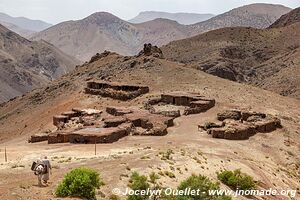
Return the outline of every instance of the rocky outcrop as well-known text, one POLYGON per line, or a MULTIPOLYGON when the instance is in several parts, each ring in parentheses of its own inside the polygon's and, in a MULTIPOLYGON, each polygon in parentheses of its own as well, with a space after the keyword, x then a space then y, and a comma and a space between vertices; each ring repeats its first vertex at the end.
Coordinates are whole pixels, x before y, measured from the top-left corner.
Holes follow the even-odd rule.
POLYGON ((300 7, 298 8, 297 8, 286 14, 282 16, 269 27, 270 28, 278 28, 287 26, 295 23, 300 22, 300 7))
POLYGON ((112 52, 105 50, 104 52, 100 54, 101 53, 98 53, 91 57, 91 58, 89 62, 90 63, 92 63, 103 58, 108 56, 108 55, 112 54, 112 52))
POLYGON ((139 52, 138 57, 141 56, 152 56, 158 58, 164 58, 162 50, 156 46, 152 46, 152 44, 148 43, 150 44, 144 44, 144 46, 143 50, 139 52))

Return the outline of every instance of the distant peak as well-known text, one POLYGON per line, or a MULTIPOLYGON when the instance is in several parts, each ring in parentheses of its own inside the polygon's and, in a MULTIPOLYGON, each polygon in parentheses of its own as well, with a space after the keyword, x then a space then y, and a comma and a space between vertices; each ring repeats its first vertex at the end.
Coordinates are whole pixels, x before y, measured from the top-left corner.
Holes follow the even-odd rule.
POLYGON ((106 21, 104 22, 114 21, 119 20, 117 21, 121 20, 121 19, 112 14, 108 12, 97 12, 83 19, 84 20, 86 20, 92 22, 102 22, 106 21))

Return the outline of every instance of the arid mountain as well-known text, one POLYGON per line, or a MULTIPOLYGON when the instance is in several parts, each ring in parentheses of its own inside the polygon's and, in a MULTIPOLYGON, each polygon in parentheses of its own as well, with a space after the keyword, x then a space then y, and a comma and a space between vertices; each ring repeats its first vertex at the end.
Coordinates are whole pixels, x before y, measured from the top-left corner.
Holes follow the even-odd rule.
POLYGON ((170 13, 166 12, 150 11, 147 11, 139 13, 139 15, 129 21, 129 22, 134 23, 141 23, 154 20, 160 18, 172 20, 176 21, 181 24, 188 25, 198 23, 207 20, 215 16, 212 14, 207 14, 187 13, 170 13))
POLYGON ((136 54, 143 43, 150 42, 157 45, 161 44, 165 44, 168 42, 176 39, 185 38, 187 32, 184 25, 181 25, 174 21, 163 19, 158 19, 146 23, 138 24, 132 24, 120 19, 112 14, 104 12, 99 12, 91 15, 84 19, 76 21, 70 21, 61 23, 50 28, 35 35, 32 39, 36 40, 43 39, 53 44, 65 52, 76 57, 77 58, 84 61, 88 60, 91 56, 98 52, 102 52, 105 50, 115 51, 124 55, 129 55, 136 54))
POLYGON ((298 8, 297 8, 286 14, 282 16, 269 27, 271 28, 277 28, 287 26, 294 23, 300 22, 300 7, 298 8))
MULTIPOLYGON (((147 176, 153 172, 157 174, 163 187, 175 188, 184 180, 192 174, 199 174, 207 176, 215 182, 218 180, 216 173, 223 169, 230 170, 240 169, 251 176, 259 183, 258 187, 267 191, 271 188, 290 188, 296 192, 296 188, 300 188, 299 177, 299 156, 300 104, 299 100, 281 96, 269 91, 243 84, 222 79, 180 64, 151 56, 123 56, 113 53, 107 53, 92 61, 78 67, 72 72, 50 83, 44 87, 17 98, 0 106, 0 142, 2 149, 6 148, 9 162, 2 162, 0 173, 2 184, 0 188, 0 199, 15 199, 16 195, 26 199, 33 199, 38 196, 40 200, 54 199, 53 192, 66 173, 73 169, 84 165, 96 170, 101 174, 101 179, 106 183, 101 188, 101 192, 96 193, 98 199, 110 196, 116 185, 123 191, 128 187, 129 178, 134 171, 147 176), (168 134, 164 136, 141 136, 129 135, 114 143, 98 144, 77 144, 67 143, 49 144, 45 141, 40 143, 26 143, 31 134, 55 132, 57 128, 53 125, 53 116, 70 110, 74 108, 90 108, 105 111, 107 107, 115 106, 125 108, 123 112, 130 106, 143 108, 143 103, 149 99, 171 91, 185 91, 194 92, 216 100, 215 107, 206 112, 177 118, 173 127, 168 128, 168 134), (229 140, 213 138, 206 133, 198 129, 198 125, 214 119, 219 112, 240 107, 266 113, 278 117, 283 127, 268 133, 259 133, 247 140, 229 140), (124 101, 84 93, 87 81, 91 79, 101 79, 131 84, 142 84, 150 87, 150 92, 132 100, 124 101), (30 168, 32 161, 42 155, 47 155, 51 161, 53 168, 53 174, 47 187, 35 187, 37 181, 30 168), (172 176, 162 174, 170 173, 172 176)), ((266 199, 272 200, 285 199, 290 197, 267 196, 266 199)), ((103 123, 102 119, 106 117, 103 113, 98 116, 99 123, 103 123)), ((249 198, 241 195, 240 200, 246 200, 249 198)), ((86 129, 92 129, 87 122, 86 129)), ((222 188, 227 188, 224 184, 220 183, 222 188)), ((84 119, 92 119, 90 115, 84 119)), ((98 135, 103 132, 94 132, 98 135)), ((120 199, 126 199, 123 195, 120 199)), ((261 199, 256 196, 252 198, 261 199)))
POLYGON ((157 19, 139 24, 133 24, 120 19, 111 14, 103 12, 95 13, 84 19, 76 21, 70 21, 61 23, 36 34, 32 37, 33 41, 42 39, 49 42, 68 54, 73 56, 83 61, 87 60, 93 55, 98 52, 102 52, 105 50, 109 50, 117 52, 123 55, 133 55, 139 52, 139 47, 146 43, 151 43, 160 46, 166 44, 171 41, 187 38, 212 29, 229 26, 241 26, 268 27, 279 17, 290 10, 282 6, 265 4, 256 4, 239 8, 201 23, 193 25, 182 25, 174 21, 166 19, 157 19))
MULTIPOLYGON (((300 22, 296 22, 288 26, 279 28, 264 29, 244 28, 239 27, 233 28, 227 28, 211 31, 188 39, 172 42, 162 48, 166 58, 173 61, 177 61, 188 64, 198 69, 217 76, 231 80, 252 84, 278 93, 282 95, 300 98, 300 29, 300 22)), ((294 11, 292 11, 292 18, 294 18, 294 11)), ((277 20, 276 24, 282 23, 277 20)), ((287 17, 282 20, 286 21, 287 17)))
POLYGON ((226 27, 235 27, 239 26, 244 27, 263 28, 267 28, 281 16, 291 11, 291 8, 288 8, 281 5, 277 5, 269 4, 257 3, 259 4, 252 4, 236 8, 230 11, 220 15, 218 15, 206 21, 198 23, 199 24, 192 25, 193 33, 198 34, 201 32, 206 32, 208 31, 226 27))
POLYGON ((34 31, 33 31, 21 28, 18 26, 14 24, 2 21, 0 21, 0 25, 1 24, 7 28, 8 29, 18 34, 23 37, 28 38, 36 32, 34 31))
POLYGON ((13 17, 8 15, 4 13, 0 13, 0 23, 5 26, 9 29, 19 34, 24 37, 30 36, 27 34, 41 31, 46 29, 53 25, 40 20, 34 20, 23 17, 13 17))
POLYGON ((37 87, 43 86, 50 81, 57 78, 75 68, 75 66, 78 62, 77 60, 65 54, 52 45, 44 41, 34 42, 28 40, 0 25, 0 61, 1 65, 0 72, 0 102, 3 102, 20 95, 37 87))

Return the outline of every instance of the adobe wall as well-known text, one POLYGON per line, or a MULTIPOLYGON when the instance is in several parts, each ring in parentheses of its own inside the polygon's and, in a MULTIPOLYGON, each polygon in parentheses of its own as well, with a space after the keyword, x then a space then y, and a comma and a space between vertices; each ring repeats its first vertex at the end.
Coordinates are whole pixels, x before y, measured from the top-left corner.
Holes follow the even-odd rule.
POLYGON ((36 135, 32 135, 29 140, 28 142, 33 143, 41 142, 49 140, 48 139, 48 134, 38 134, 36 135))
POLYGON ((91 144, 98 143, 111 143, 115 142, 124 137, 128 135, 128 130, 125 128, 121 128, 115 127, 117 128, 108 128, 104 129, 99 133, 89 134, 91 133, 74 133, 70 135, 69 140, 70 143, 91 144))
POLYGON ((95 95, 99 95, 104 97, 108 97, 125 101, 128 100, 135 98, 143 94, 145 94, 149 92, 149 88, 148 86, 136 85, 132 85, 117 83, 110 82, 96 81, 89 81, 87 82, 87 86, 85 89, 85 93, 95 95))

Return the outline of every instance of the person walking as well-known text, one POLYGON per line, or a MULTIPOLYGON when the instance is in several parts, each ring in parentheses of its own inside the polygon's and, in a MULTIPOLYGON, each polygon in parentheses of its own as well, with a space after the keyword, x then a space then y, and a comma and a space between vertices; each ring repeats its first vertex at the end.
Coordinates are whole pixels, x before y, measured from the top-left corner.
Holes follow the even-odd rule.
POLYGON ((44 184, 47 184, 50 178, 50 174, 52 174, 52 169, 51 164, 47 157, 48 156, 44 156, 43 160, 42 158, 42 163, 44 164, 45 170, 42 176, 42 181, 43 179, 44 184))

